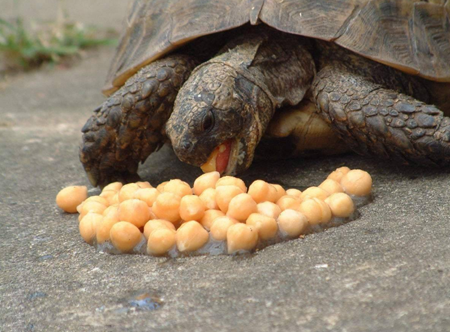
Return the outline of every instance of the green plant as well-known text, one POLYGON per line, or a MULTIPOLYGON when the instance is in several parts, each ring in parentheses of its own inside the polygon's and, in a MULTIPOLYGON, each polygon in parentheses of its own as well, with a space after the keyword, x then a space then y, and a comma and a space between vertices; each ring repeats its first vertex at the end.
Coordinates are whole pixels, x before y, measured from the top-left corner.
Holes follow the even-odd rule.
POLYGON ((108 34, 102 33, 97 29, 92 27, 86 27, 79 23, 74 23, 69 21, 61 16, 55 23, 42 24, 34 28, 27 28, 21 18, 18 18, 12 22, 0 19, 0 52, 3 56, 7 68, 15 68, 20 67, 25 69, 29 69, 37 66, 45 62, 58 63, 64 58, 70 56, 79 55, 81 50, 94 46, 115 44, 118 40, 110 37, 111 33, 108 34))

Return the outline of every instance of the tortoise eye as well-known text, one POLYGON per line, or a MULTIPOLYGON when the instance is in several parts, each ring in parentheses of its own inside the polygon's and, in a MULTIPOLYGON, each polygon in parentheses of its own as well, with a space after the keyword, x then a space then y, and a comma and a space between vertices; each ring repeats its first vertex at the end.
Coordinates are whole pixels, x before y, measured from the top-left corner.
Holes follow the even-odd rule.
POLYGON ((202 122, 202 129, 204 132, 208 132, 214 127, 215 121, 214 114, 211 112, 213 111, 208 110, 204 116, 202 122))

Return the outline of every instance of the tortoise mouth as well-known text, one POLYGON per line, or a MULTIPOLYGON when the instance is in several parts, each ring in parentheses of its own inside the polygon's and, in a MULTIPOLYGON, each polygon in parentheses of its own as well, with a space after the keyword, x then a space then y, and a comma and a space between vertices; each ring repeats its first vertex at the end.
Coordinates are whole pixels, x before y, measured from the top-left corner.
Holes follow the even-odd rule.
POLYGON ((236 154, 238 153, 237 149, 238 145, 237 140, 229 139, 221 144, 215 148, 206 161, 201 167, 204 173, 216 171, 222 174, 228 174, 234 170, 237 161, 236 154))

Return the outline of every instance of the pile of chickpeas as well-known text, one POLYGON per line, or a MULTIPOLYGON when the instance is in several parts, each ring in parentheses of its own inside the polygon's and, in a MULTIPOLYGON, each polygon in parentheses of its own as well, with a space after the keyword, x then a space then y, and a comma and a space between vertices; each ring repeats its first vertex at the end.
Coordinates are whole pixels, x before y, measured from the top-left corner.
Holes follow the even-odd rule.
POLYGON ((230 176, 221 177, 218 172, 205 173, 196 179, 192 188, 184 181, 176 179, 161 183, 155 188, 148 182, 140 182, 125 184, 115 182, 104 187, 100 195, 88 197, 86 186, 73 186, 65 188, 59 192, 56 198, 57 205, 67 213, 79 213, 79 231, 85 241, 103 251, 114 253, 145 253, 156 256, 166 255, 174 257, 182 255, 203 254, 232 254, 249 252, 263 248, 268 245, 294 238, 329 227, 341 224, 354 218, 356 208, 353 198, 361 197, 370 198, 372 186, 371 176, 366 171, 341 167, 334 171, 318 187, 310 187, 303 191, 296 189, 285 189, 277 184, 271 184, 261 180, 256 180, 247 187, 242 179, 230 176))

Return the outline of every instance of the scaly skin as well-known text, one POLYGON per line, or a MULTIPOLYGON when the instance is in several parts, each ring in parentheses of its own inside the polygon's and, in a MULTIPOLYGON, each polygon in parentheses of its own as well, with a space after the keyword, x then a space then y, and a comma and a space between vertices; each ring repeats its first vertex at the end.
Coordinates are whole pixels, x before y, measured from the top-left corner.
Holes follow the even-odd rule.
POLYGON ((443 112, 433 106, 412 97, 417 96, 426 101, 429 96, 425 88, 416 80, 392 69, 340 50, 336 51, 331 56, 329 49, 325 49, 321 62, 321 68, 312 85, 312 93, 317 106, 325 120, 335 128, 343 140, 354 150, 359 153, 381 157, 399 159, 405 163, 412 163, 424 165, 444 165, 450 163, 450 118, 444 116, 443 112))
POLYGON ((114 181, 130 182, 138 179, 137 170, 139 162, 144 162, 149 155, 163 145, 165 139, 164 126, 172 111, 175 98, 181 86, 188 77, 196 62, 186 55, 173 55, 157 61, 145 67, 127 81, 125 85, 111 96, 98 108, 94 112, 82 129, 83 135, 80 150, 80 159, 92 184, 103 186, 114 181))

